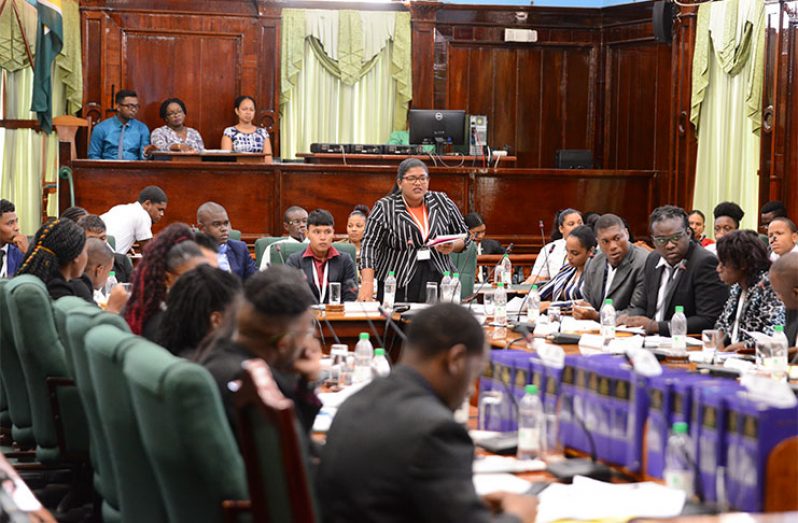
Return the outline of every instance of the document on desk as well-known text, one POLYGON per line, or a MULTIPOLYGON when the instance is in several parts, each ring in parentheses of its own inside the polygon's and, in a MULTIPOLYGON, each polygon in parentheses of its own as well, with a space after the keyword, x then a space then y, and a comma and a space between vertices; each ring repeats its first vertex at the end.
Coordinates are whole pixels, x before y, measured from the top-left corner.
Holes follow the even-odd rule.
POLYGON ((542 471, 546 469, 546 465, 543 461, 538 459, 530 460, 520 460, 514 457, 494 455, 476 457, 473 463, 473 472, 476 474, 517 473, 542 471))
POLYGON ((473 474, 473 481, 477 495, 482 496, 496 492, 506 492, 518 494, 525 494, 531 487, 531 483, 512 474, 506 473, 487 474, 473 474))
POLYGON ((624 484, 612 484, 577 476, 571 485, 552 484, 539 495, 537 523, 548 523, 563 519, 592 520, 615 518, 621 519, 638 517, 665 518, 678 516, 682 511, 686 498, 685 493, 652 482, 624 484))

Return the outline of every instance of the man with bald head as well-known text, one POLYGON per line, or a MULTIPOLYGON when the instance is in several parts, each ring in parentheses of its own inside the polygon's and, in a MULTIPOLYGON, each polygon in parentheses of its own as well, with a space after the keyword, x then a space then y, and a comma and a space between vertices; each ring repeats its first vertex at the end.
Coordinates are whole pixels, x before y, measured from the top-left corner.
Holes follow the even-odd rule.
POLYGON ((785 305, 786 313, 786 320, 785 331, 790 347, 798 346, 798 294, 798 253, 790 253, 780 257, 771 267, 769 275, 772 287, 785 305))
POLYGON ((197 223, 199 230, 214 239, 218 245, 218 264, 219 268, 237 275, 244 281, 257 271, 257 266, 252 258, 246 245, 243 241, 235 240, 229 238, 231 227, 228 215, 224 207, 215 202, 210 201, 201 205, 197 211, 197 223))

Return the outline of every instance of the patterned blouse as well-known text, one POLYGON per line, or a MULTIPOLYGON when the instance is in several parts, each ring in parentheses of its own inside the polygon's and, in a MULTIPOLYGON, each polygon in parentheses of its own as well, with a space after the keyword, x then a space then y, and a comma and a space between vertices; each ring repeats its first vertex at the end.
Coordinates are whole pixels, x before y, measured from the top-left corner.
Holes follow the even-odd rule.
POLYGON ((584 297, 583 286, 584 288, 584 281, 581 275, 577 275, 576 267, 565 264, 556 275, 541 288, 539 293, 542 300, 561 301, 578 300, 584 297))
POLYGON ((167 125, 154 129, 151 135, 151 143, 156 146, 158 150, 163 151, 169 150, 170 146, 174 144, 184 144, 189 146, 193 149, 200 152, 205 149, 203 140, 200 134, 194 128, 186 128, 186 136, 185 140, 181 139, 179 135, 167 125))
MULTIPOLYGON (((767 335, 772 335, 774 325, 785 325, 785 309, 782 303, 771 286, 767 272, 762 272, 759 277, 758 283, 748 289, 748 294, 741 306, 742 310, 739 316, 738 336, 740 341, 748 348, 755 348, 755 341, 742 330, 765 333, 767 335)), ((715 325, 715 329, 722 329, 728 342, 732 334, 742 291, 740 284, 735 284, 730 287, 730 293, 724 308, 715 325)))
POLYGON ((269 135, 265 128, 258 127, 253 133, 246 133, 242 132, 235 127, 229 127, 224 130, 224 135, 232 140, 234 152, 259 153, 264 152, 264 144, 269 139, 269 135))

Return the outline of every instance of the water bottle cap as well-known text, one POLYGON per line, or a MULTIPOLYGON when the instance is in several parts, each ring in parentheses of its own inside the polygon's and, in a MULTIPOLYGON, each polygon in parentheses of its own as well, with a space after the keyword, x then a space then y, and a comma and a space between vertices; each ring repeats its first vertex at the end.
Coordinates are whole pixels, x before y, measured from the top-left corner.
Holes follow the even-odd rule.
POLYGON ((459 279, 460 275, 458 272, 455 272, 453 275, 453 277, 459 279))
POLYGON ((361 332, 359 335, 359 339, 362 340, 369 340, 370 336, 369 333, 365 332, 361 332))
POLYGON ((614 299, 608 298, 604 300, 604 304, 607 305, 613 305, 613 300, 614 299))
POLYGON ((777 325, 775 326, 774 327, 774 331, 777 332, 784 332, 784 326, 782 325, 777 325))
POLYGON ((389 271, 389 276, 395 276, 395 272, 393 271, 389 271))
POLYGON ((528 394, 533 395, 537 395, 539 391, 538 390, 538 386, 533 384, 529 384, 525 386, 525 393, 528 394))
POLYGON ((444 274, 444 276, 449 276, 451 275, 450 271, 446 271, 442 274, 444 274))
POLYGON ((687 434, 688 432, 688 423, 686 422, 680 421, 682 422, 675 422, 673 425, 672 429, 674 434, 687 434))
POLYGON ((374 355, 377 356, 383 356, 385 355, 385 351, 384 348, 376 348, 374 351, 374 355))
POLYGON ((535 290, 536 291, 538 290, 538 286, 535 284, 533 284, 531 288, 531 290, 535 290))
POLYGON ((109 273, 109 277, 115 277, 115 271, 110 271, 109 273))
POLYGON ((504 283, 502 282, 498 282, 497 285, 498 288, 504 288, 504 283))
POLYGON ((683 313, 684 311, 684 307, 680 305, 677 305, 675 308, 675 312, 678 313, 683 313))

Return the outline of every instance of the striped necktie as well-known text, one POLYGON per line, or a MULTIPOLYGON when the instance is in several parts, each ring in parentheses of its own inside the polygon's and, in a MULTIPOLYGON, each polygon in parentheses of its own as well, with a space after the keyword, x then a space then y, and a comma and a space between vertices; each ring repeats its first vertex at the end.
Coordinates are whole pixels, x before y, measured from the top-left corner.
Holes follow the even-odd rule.
POLYGON ((118 144, 118 160, 124 160, 124 137, 126 128, 128 124, 122 124, 118 144))

